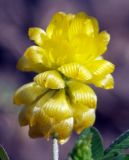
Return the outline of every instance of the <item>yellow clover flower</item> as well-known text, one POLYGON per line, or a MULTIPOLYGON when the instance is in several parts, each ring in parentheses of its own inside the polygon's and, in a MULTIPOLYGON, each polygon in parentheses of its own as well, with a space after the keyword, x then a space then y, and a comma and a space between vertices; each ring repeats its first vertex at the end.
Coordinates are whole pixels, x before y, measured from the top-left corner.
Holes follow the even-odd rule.
POLYGON ((53 17, 45 32, 40 28, 29 28, 29 38, 34 41, 36 45, 28 48, 20 59, 17 65, 18 68, 23 71, 35 71, 37 74, 34 78, 33 82, 23 85, 20 89, 17 90, 14 96, 14 103, 18 105, 24 105, 24 106, 19 116, 20 125, 22 126, 29 125, 29 135, 34 138, 37 137, 44 137, 48 139, 52 136, 56 136, 59 140, 61 144, 67 141, 73 129, 79 134, 83 129, 93 125, 95 120, 95 114, 97 99, 96 95, 93 90, 89 85, 93 84, 98 87, 109 89, 113 88, 114 84, 113 78, 111 74, 114 70, 114 65, 110 62, 103 59, 102 55, 106 50, 111 36, 105 31, 99 32, 99 28, 98 21, 94 18, 82 12, 75 15, 58 12, 53 17))

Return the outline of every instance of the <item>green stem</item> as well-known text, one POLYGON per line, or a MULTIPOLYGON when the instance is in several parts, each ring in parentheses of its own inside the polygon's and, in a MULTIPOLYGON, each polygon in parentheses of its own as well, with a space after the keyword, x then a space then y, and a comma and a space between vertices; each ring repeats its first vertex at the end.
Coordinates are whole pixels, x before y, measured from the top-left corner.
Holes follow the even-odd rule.
POLYGON ((58 160, 59 156, 59 151, 58 142, 57 138, 53 137, 52 142, 53 140, 52 149, 52 160, 58 160))

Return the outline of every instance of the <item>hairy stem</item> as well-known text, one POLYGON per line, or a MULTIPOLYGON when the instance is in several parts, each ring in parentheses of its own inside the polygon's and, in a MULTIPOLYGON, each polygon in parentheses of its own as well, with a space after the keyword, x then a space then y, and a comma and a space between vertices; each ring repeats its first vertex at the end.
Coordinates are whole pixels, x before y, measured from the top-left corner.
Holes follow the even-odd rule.
POLYGON ((58 160, 59 156, 59 149, 58 142, 57 138, 53 137, 52 141, 53 139, 52 150, 52 160, 58 160))

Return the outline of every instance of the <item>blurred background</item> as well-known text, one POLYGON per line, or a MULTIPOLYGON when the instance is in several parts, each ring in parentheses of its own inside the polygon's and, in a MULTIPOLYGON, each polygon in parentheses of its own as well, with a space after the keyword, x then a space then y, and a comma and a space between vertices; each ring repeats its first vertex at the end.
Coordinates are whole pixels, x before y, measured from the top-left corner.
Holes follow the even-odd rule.
MULTIPOLYGON (((109 145, 113 139, 129 128, 129 0, 0 0, 0 142, 5 148, 9 154, 11 160, 46 160, 51 159, 50 153, 51 147, 51 143, 43 139, 30 139, 28 135, 28 128, 26 127, 21 128, 18 123, 18 117, 19 107, 15 107, 12 103, 12 99, 14 92, 19 86, 32 80, 32 73, 23 73, 16 70, 16 63, 19 58, 24 52, 26 48, 32 44, 28 38, 27 34, 28 28, 34 26, 41 27, 45 29, 51 17, 55 12, 60 11, 75 13, 79 11, 86 11, 89 15, 94 16, 99 20, 101 30, 107 30, 111 35, 111 40, 108 51, 105 57, 116 65, 116 69, 114 73, 115 81, 115 89, 113 90, 106 91, 102 89, 95 89, 98 96, 98 100, 97 119, 95 125, 103 135, 105 147, 109 145)), ((77 138, 75 133, 68 142, 60 148, 60 160, 64 160, 67 154, 72 148, 77 138)))

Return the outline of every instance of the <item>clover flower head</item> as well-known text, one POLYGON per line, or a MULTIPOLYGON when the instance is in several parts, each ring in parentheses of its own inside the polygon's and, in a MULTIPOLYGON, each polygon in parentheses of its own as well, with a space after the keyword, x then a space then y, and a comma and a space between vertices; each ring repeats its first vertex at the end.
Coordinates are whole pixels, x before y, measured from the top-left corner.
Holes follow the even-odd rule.
POLYGON ((29 125, 29 135, 34 138, 39 137, 44 137, 48 139, 52 136, 56 136, 61 143, 67 142, 73 129, 79 134, 83 129, 93 125, 95 120, 95 113, 97 102, 96 94, 90 86, 90 84, 106 89, 111 89, 114 85, 114 80, 111 74, 114 70, 114 65, 110 62, 104 59, 103 55, 107 49, 108 44, 111 36, 105 31, 100 32, 98 22, 95 18, 89 16, 82 12, 75 14, 66 14, 62 12, 57 12, 52 18, 50 23, 45 31, 40 28, 30 28, 28 33, 30 39, 34 41, 36 45, 28 48, 18 62, 17 67, 23 71, 32 71, 37 73, 32 82, 24 85, 17 90, 14 96, 14 103, 18 105, 24 105, 24 106, 19 116, 19 121, 21 126, 29 125))

